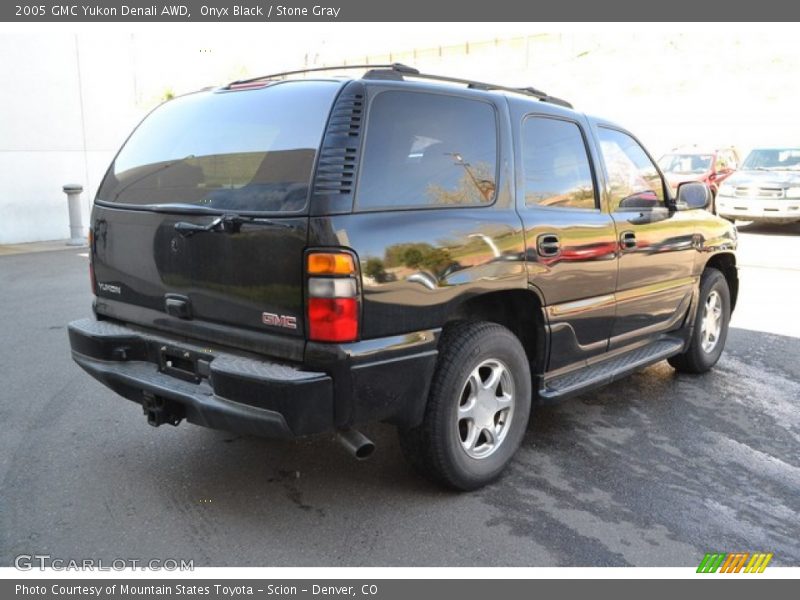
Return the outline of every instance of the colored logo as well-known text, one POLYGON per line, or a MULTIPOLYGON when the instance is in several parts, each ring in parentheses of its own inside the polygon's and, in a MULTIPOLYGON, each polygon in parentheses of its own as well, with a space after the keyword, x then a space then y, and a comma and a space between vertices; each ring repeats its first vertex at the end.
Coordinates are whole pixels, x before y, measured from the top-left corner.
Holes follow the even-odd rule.
POLYGON ((763 573, 773 556, 773 553, 707 553, 697 568, 697 573, 737 573, 741 572, 748 573, 763 573))

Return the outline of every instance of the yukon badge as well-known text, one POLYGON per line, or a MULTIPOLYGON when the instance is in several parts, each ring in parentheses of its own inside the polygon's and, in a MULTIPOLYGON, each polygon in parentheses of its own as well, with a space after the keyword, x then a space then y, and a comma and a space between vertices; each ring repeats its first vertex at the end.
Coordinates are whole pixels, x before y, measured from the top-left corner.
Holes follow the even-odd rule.
POLYGON ((121 286, 107 283, 99 282, 97 285, 98 289, 105 292, 118 295, 121 294, 121 286))
POLYGON ((262 312, 262 321, 265 325, 285 328, 290 329, 297 329, 296 317, 276 314, 267 312, 262 312))

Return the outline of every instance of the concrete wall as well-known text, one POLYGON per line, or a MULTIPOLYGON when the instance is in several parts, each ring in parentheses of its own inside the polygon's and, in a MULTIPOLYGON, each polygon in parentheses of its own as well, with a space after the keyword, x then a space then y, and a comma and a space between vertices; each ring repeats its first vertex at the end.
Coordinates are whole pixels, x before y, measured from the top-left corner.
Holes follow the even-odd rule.
POLYGON ((113 156, 138 121, 169 95, 180 94, 250 76, 303 65, 318 42, 298 36, 296 31, 270 36, 259 34, 240 35, 229 29, 211 37, 200 30, 178 31, 174 25, 157 33, 117 33, 121 29, 114 26, 108 34, 94 33, 0 33, 0 149, 0 245, 69 238, 67 203, 61 188, 66 182, 83 184, 84 225, 88 225, 88 215, 94 194, 113 156))
POLYGON ((66 199, 60 188, 64 183, 73 182, 84 184, 84 223, 88 222, 89 203, 111 157, 138 116, 131 73, 131 38, 93 36, 82 40, 73 35, 7 35, 0 36, 0 112, 0 240, 0 244, 66 238, 69 232, 66 199))
POLYGON ((0 35, 0 175, 0 244, 62 239, 69 236, 66 197, 61 190, 64 183, 83 184, 84 225, 88 225, 88 215, 92 199, 110 161, 133 127, 169 93, 182 93, 235 78, 240 71, 248 49, 259 55, 259 45, 240 41, 221 44, 228 52, 211 52, 211 46, 204 46, 202 38, 188 40, 179 37, 120 34, 4 34, 0 35))
POLYGON ((84 185, 85 225, 91 200, 111 158, 135 124, 169 93, 179 94, 239 78, 305 66, 403 61, 427 71, 514 85, 529 84, 572 101, 579 110, 603 115, 633 129, 656 156, 676 145, 690 144, 751 146, 776 143, 800 144, 800 121, 796 117, 800 85, 800 58, 794 37, 754 31, 711 35, 706 32, 675 33, 649 30, 646 26, 617 32, 527 33, 532 25, 423 26, 414 23, 366 27, 359 24, 288 24, 272 27, 196 29, 167 25, 132 34, 117 26, 106 33, 57 34, 53 33, 0 33, 0 202, 0 244, 68 238, 69 233, 66 200, 60 186, 72 182, 84 185))
MULTIPOLYGON (((485 33, 456 44, 408 47, 398 46, 390 53, 348 54, 343 57, 352 64, 402 62, 432 73, 442 73, 512 86, 529 85, 570 101, 579 110, 618 122, 638 135, 656 157, 678 145, 735 146, 745 151, 754 146, 774 144, 800 145, 800 121, 796 117, 800 83, 800 57, 795 36, 756 30, 746 33, 715 28, 713 33, 706 31, 687 32, 656 30, 645 24, 632 24, 629 33, 598 26, 596 32, 546 33, 492 37, 489 23, 485 33)), ((340 65, 342 57, 324 56, 326 62, 340 65)))

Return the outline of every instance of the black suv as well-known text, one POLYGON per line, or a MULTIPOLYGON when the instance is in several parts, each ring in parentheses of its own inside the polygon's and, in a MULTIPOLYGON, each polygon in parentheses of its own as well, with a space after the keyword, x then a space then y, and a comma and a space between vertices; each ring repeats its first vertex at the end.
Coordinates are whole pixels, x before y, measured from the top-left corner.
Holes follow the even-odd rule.
POLYGON ((531 88, 518 89, 425 74, 396 63, 368 70, 362 78, 340 79, 311 72, 277 74, 176 98, 157 108, 138 126, 113 161, 97 193, 92 215, 91 270, 95 317, 69 324, 73 358, 83 369, 121 395, 140 404, 152 426, 182 421, 250 434, 284 438, 331 431, 360 459, 370 454, 374 445, 354 427, 377 419, 397 426, 404 453, 417 469, 455 488, 474 489, 498 476, 521 443, 533 404, 553 401, 594 388, 664 358, 683 372, 705 372, 719 360, 738 289, 735 227, 703 210, 711 197, 704 183, 682 183, 674 198, 657 166, 636 138, 619 126, 575 112, 568 103, 531 88))

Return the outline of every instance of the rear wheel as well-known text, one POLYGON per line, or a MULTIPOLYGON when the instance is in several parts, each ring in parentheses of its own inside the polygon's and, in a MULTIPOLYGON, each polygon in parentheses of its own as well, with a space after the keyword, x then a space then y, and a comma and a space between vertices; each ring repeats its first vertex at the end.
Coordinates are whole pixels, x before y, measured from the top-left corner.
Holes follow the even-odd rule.
POLYGON ((690 345, 685 352, 668 359, 669 364, 680 372, 701 373, 708 371, 716 364, 720 357, 726 341, 730 316, 730 294, 727 281, 722 273, 716 269, 710 268, 703 273, 700 285, 699 302, 690 345))
POLYGON ((461 490, 471 490, 485 485, 500 475, 520 445, 526 429, 531 405, 531 376, 526 354, 518 338, 505 327, 489 322, 463 322, 447 328, 443 334, 436 371, 433 379, 423 422, 418 427, 400 431, 401 447, 405 456, 416 469, 434 480, 461 490))

